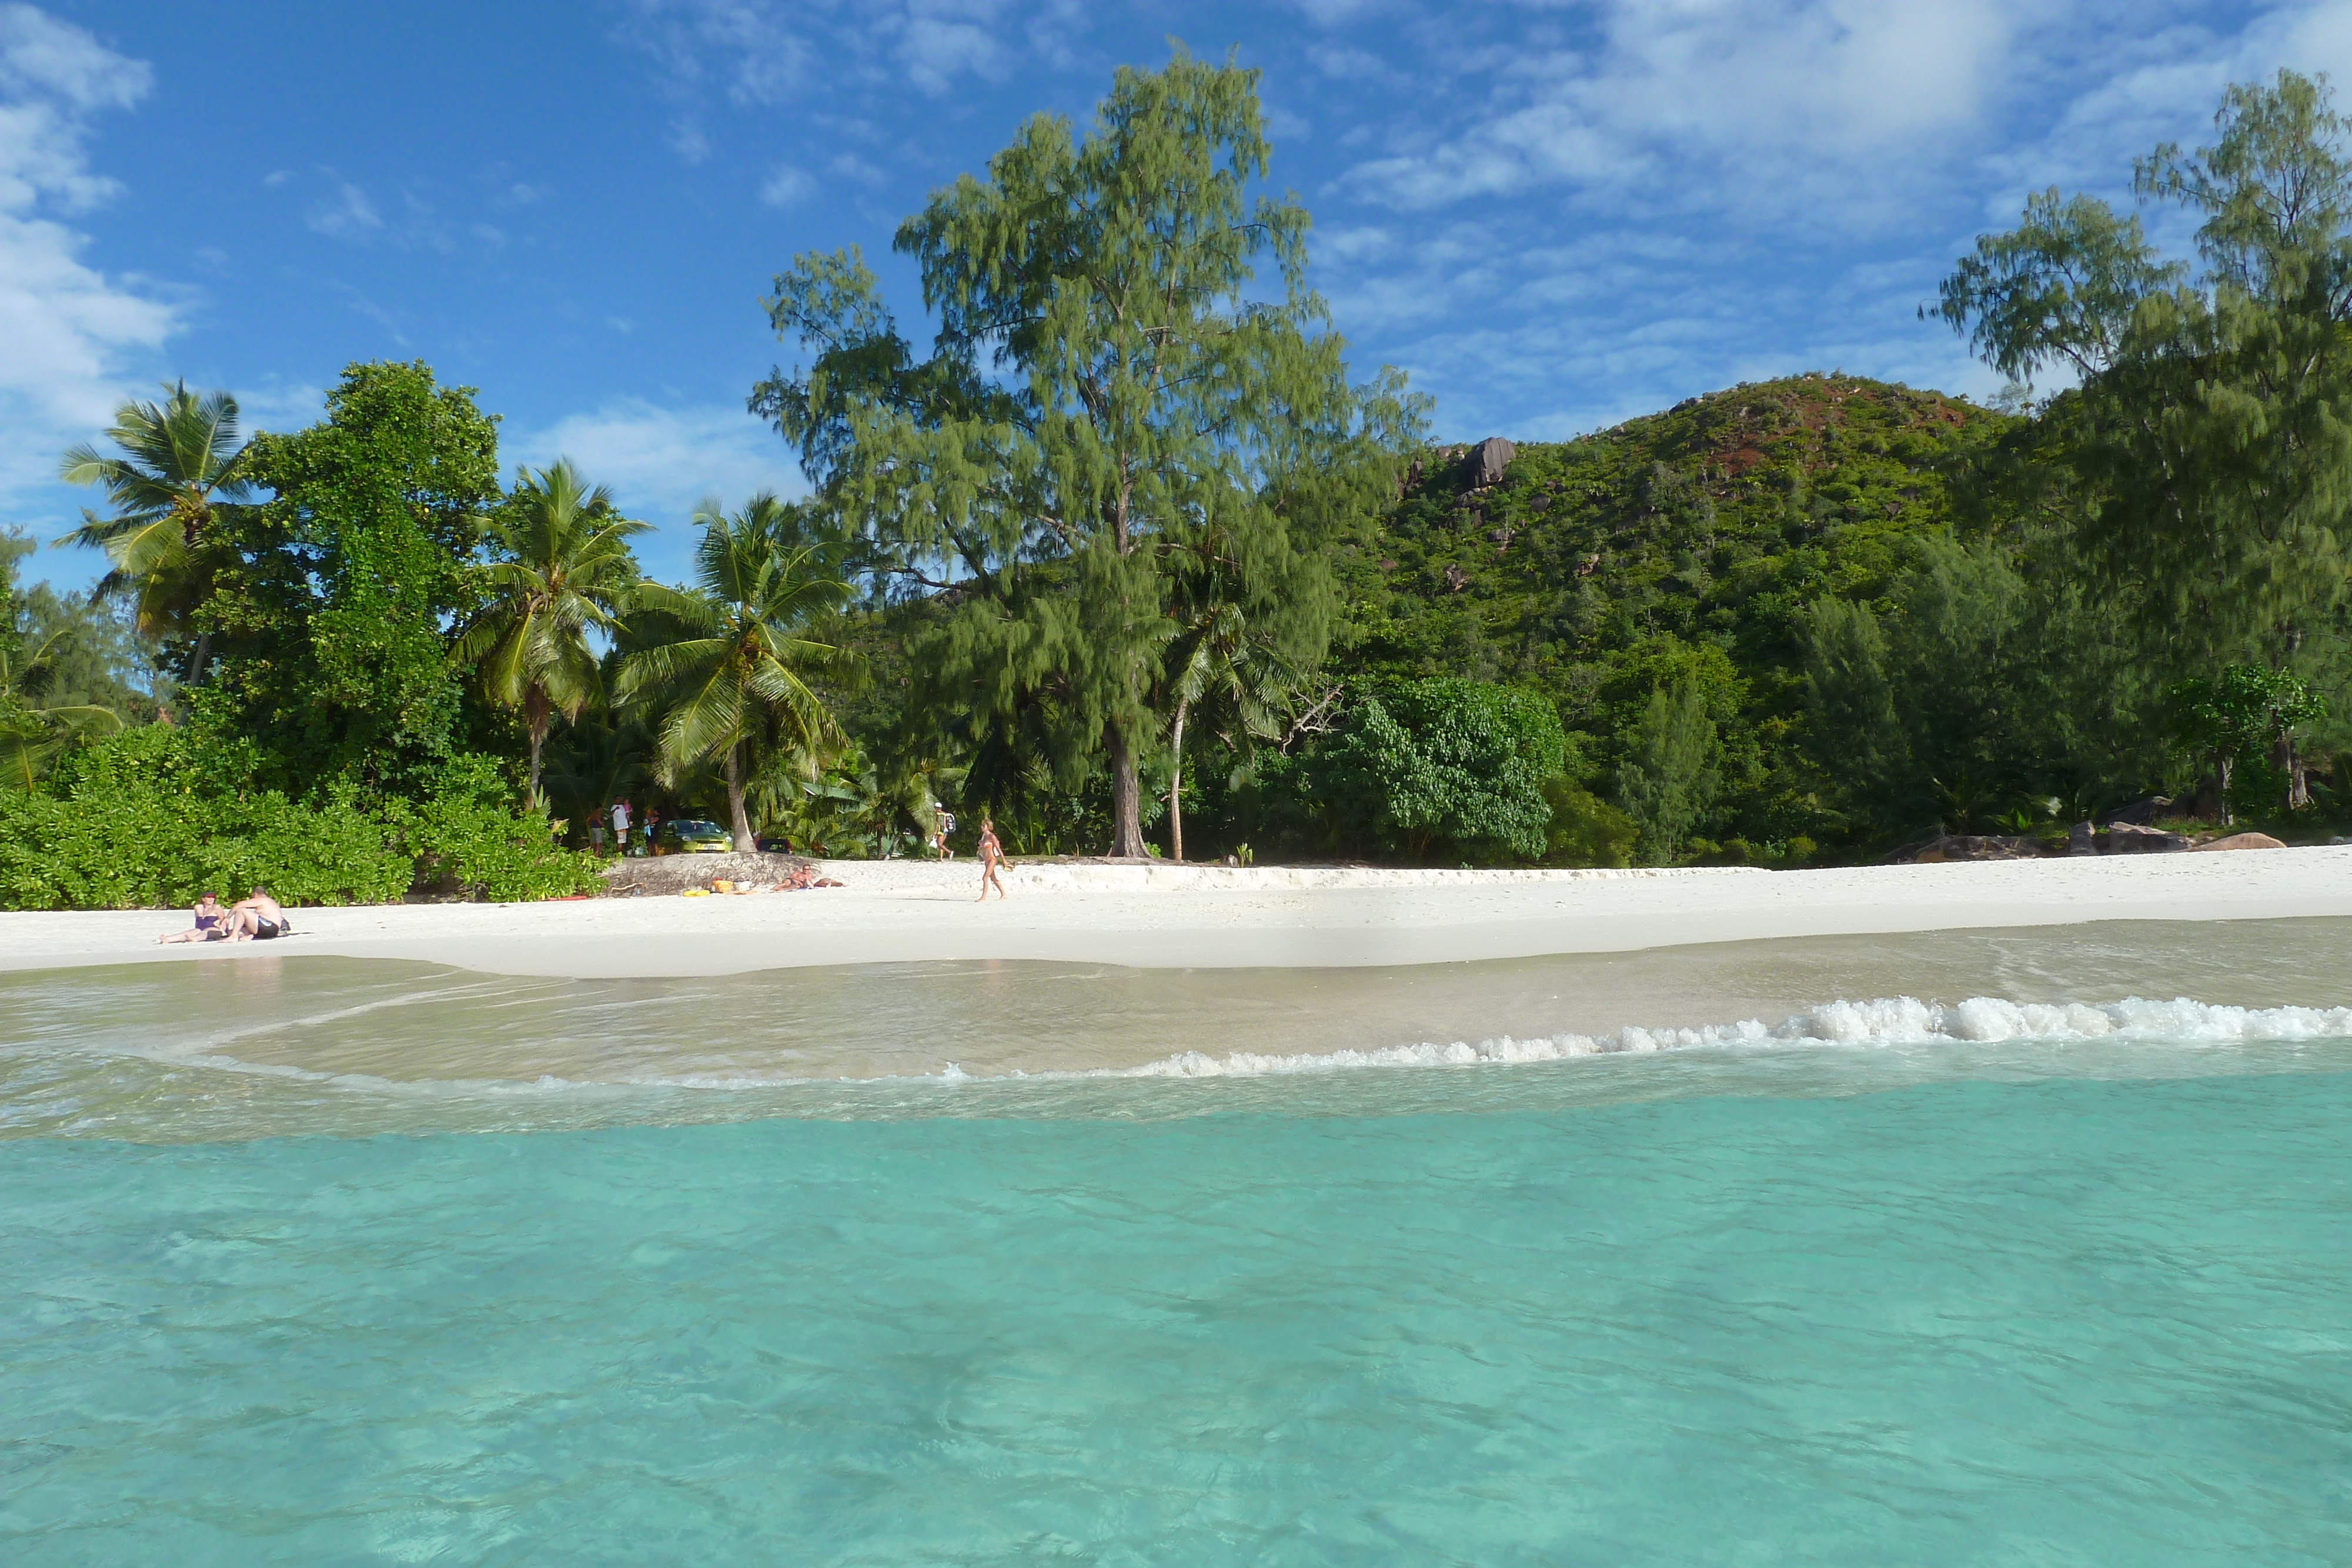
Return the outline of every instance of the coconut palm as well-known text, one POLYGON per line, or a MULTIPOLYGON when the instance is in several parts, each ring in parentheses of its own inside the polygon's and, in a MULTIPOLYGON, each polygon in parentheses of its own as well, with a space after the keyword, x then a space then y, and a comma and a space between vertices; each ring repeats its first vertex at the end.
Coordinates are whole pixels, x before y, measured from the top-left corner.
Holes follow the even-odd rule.
POLYGON ((52 634, 27 656, 9 638, 0 635, 0 788, 29 789, 39 780, 60 752, 83 739, 121 730, 123 721, 112 709, 91 705, 47 706, 45 702, 56 668, 56 658, 70 632, 52 634))
POLYGON ((715 760, 724 778, 736 850, 748 852, 756 846, 746 806, 746 781, 775 761, 795 764, 807 773, 846 743, 837 720, 810 684, 811 677, 846 676, 854 667, 854 656, 817 634, 819 623, 849 597, 836 558, 808 536, 800 510, 762 493, 730 518, 710 499, 694 514, 704 531, 697 554, 697 590, 686 591, 647 584, 637 601, 648 615, 640 636, 658 626, 666 640, 632 653, 623 664, 618 685, 623 700, 638 703, 656 715, 661 765, 673 780, 715 760))
POLYGON ((486 696, 521 714, 530 735, 529 800, 534 808, 540 804, 542 745, 555 714, 572 721, 601 692, 600 666, 588 641, 591 631, 612 631, 638 585, 639 570, 626 540, 648 525, 616 516, 607 487, 588 488, 568 458, 535 474, 526 469, 509 502, 488 520, 488 533, 498 558, 485 570, 490 597, 461 628, 452 643, 451 658, 477 666, 486 696))
MULTIPOLYGON (((216 503, 242 501, 250 492, 240 472, 245 449, 237 435, 237 402, 226 392, 198 396, 181 382, 169 386, 163 404, 131 401, 118 407, 115 423, 106 433, 122 453, 110 457, 86 443, 68 449, 61 458, 60 477, 68 483, 102 485, 112 510, 109 517, 86 510, 84 525, 56 542, 100 549, 111 568, 98 586, 101 594, 132 594, 140 630, 156 637, 188 633, 194 612, 208 594, 213 574, 206 538, 216 503)), ((210 637, 198 630, 184 680, 190 685, 202 675, 210 637)))

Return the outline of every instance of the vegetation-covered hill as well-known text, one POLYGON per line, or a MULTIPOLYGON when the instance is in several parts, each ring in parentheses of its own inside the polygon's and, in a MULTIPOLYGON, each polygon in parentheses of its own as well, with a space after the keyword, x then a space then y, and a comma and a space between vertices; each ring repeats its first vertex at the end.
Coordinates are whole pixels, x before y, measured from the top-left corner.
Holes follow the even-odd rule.
POLYGON ((1958 455, 2008 428, 2009 418, 1941 394, 1842 376, 1807 375, 1727 389, 1576 441, 1518 445, 1500 484, 1475 489, 1469 450, 1441 447, 1419 466, 1379 533, 1343 559, 1344 617, 1332 660, 1340 673, 1396 675, 1466 674, 1529 687, 1553 697, 1581 756, 1570 767, 1595 782, 1614 763, 1655 690, 1688 680, 1701 691, 1722 740, 1723 790, 1714 829, 1759 844, 1828 831, 1816 782, 1792 744, 1803 701, 1803 672, 1794 622, 1802 607, 1825 596, 1870 601, 1882 597, 1922 536, 1949 528, 1957 507, 1948 486, 1958 455))

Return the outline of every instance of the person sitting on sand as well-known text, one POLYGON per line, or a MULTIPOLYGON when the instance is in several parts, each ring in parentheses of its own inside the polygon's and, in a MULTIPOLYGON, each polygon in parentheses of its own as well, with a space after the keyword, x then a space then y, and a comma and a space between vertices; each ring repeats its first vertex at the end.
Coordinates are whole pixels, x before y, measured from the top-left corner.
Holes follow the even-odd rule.
POLYGON ((836 880, 818 876, 814 866, 805 862, 795 867, 789 876, 777 884, 778 891, 795 891, 814 888, 840 887, 846 885, 836 880))
POLYGON ((982 868, 982 880, 977 902, 984 902, 990 885, 995 886, 1001 900, 1007 895, 998 874, 998 869, 1003 858, 1002 845, 993 831, 992 818, 984 813, 977 843, 977 850, 982 868))
POLYGON ((290 924, 282 906, 260 884, 256 884, 247 899, 240 901, 230 911, 235 934, 238 936, 259 940, 274 939, 290 933, 290 924))
POLYGON ((159 943, 173 944, 231 939, 235 929, 230 913, 219 904, 216 893, 205 892, 193 909, 194 923, 194 928, 165 934, 157 939, 159 943))

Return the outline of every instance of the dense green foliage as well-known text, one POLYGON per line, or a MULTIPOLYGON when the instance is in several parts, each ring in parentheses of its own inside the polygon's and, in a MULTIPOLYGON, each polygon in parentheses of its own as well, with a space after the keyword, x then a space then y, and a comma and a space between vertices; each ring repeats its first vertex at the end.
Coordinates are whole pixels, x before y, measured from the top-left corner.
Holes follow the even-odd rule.
POLYGON ((1140 775, 1175 735, 1190 636, 1221 616, 1264 655, 1234 667, 1278 679, 1320 662, 1331 618, 1328 546, 1383 492, 1420 413, 1388 378, 1354 388, 1322 304, 1304 285, 1306 213, 1294 200, 1253 193, 1269 156, 1254 71, 1198 62, 1180 51, 1162 72, 1121 68, 1087 137, 1055 116, 1035 116, 980 176, 962 176, 899 228, 896 246, 919 262, 925 304, 940 317, 937 353, 919 362, 855 252, 802 256, 776 282, 771 320, 814 352, 814 364, 755 387, 750 404, 795 444, 824 494, 867 542, 870 566, 894 586, 936 598, 910 652, 938 706, 966 715, 977 746, 1045 762, 1065 792, 1108 776, 1113 853, 1143 853, 1140 775))
POLYGON ((1270 831, 1335 847, 1371 845, 1415 859, 1535 859, 1544 855, 1553 814, 1545 787, 1561 776, 1566 749, 1556 711, 1539 698, 1489 683, 1444 677, 1373 682, 1352 695, 1339 729, 1291 753, 1268 758, 1259 771, 1265 838, 1270 831))
POLYGON ((1931 309, 2017 385, 2000 411, 1833 371, 1739 385, 1577 439, 1476 454, 1422 445, 1427 409, 1389 371, 1356 384, 1306 272, 1306 212, 1262 190, 1270 155, 1253 74, 1178 55, 1162 72, 1121 69, 1087 134, 1044 115, 899 228, 937 332, 927 354, 901 331, 856 250, 801 255, 776 280, 768 319, 808 361, 754 387, 750 404, 796 449, 816 494, 704 507, 694 586, 645 583, 609 498, 565 465, 499 486, 495 419, 416 363, 350 366, 314 427, 237 444, 235 402, 173 387, 64 463, 108 500, 74 538, 109 551, 108 601, 10 592, 0 632, 0 899, 37 907, 170 901, 259 878, 294 902, 383 898, 414 889, 520 897, 583 885, 589 830, 618 799, 839 853, 910 850, 945 806, 993 816, 1012 850, 1285 855, 1583 865, 1865 857, 1939 830, 2044 833, 2146 796, 2314 835, 2352 809, 2352 160, 2326 86, 2288 73, 2226 94, 2208 148, 2158 147, 2136 170, 2139 193, 2196 219, 2196 263, 2160 256, 2136 216, 2051 190, 1958 263, 1931 309))
POLYGON ((495 421, 476 409, 469 388, 440 388, 422 364, 354 364, 327 396, 327 420, 300 433, 255 437, 242 469, 249 484, 276 495, 256 507, 219 509, 214 586, 194 619, 212 638, 214 671, 192 699, 200 724, 214 733, 251 740, 259 758, 258 783, 299 793, 345 778, 370 789, 403 792, 470 747, 475 719, 467 707, 463 673, 448 658, 447 623, 471 608, 480 589, 478 546, 482 515, 498 497, 495 421))
POLYGON ((1808 608, 1824 601, 1863 604, 1903 620, 1925 539, 1951 528, 1960 509, 1953 489, 1959 467, 2011 422, 1945 396, 1850 378, 1809 376, 1730 389, 1574 442, 1520 445, 1500 485, 1475 492, 1455 452, 1433 452, 1380 528, 1342 557, 1345 612, 1333 658, 1339 670, 1372 674, 1463 674, 1510 684, 1551 700, 1569 732, 1570 781, 1629 809, 1648 831, 1654 859, 1696 839, 1704 853, 1728 838, 1779 854, 1791 839, 1827 840, 1846 831, 1851 816, 1831 735, 1816 737, 1807 701, 1808 608))
MULTIPOLYGON (((2260 666, 2308 685, 2340 716, 2352 685, 2352 538, 2344 522, 2352 477, 2352 162, 2326 85, 2283 70, 2273 83, 2233 86, 2223 96, 2212 144, 2191 152, 2166 144, 2137 163, 2137 184, 2144 199, 2179 204, 2195 220, 2200 270, 2160 257, 2133 222, 2090 197, 2037 196, 2017 231, 1985 237, 1945 283, 1939 310, 1995 366, 2023 378, 2056 366, 2079 379, 2002 444, 1995 474, 2007 538, 2062 538, 2072 574, 2129 618, 2138 665, 2161 680, 2219 681, 2227 666, 2260 666)), ((2310 806, 2309 763, 2289 735, 2280 759, 2284 801, 2310 806)), ((2352 739, 2339 716, 2310 737, 2331 748, 2352 739)))
POLYGON ((20 908, 185 903, 207 888, 228 893, 264 881, 287 903, 374 902, 422 890, 500 899, 570 893, 593 883, 592 862, 552 845, 546 816, 520 806, 511 724, 467 696, 451 627, 499 582, 513 540, 495 526, 485 551, 483 510, 497 501, 495 422, 420 365, 351 366, 318 426, 234 448, 235 403, 176 391, 166 405, 127 404, 110 434, 123 455, 68 453, 68 476, 104 484, 115 513, 82 531, 108 549, 116 575, 104 585, 138 607, 128 623, 91 601, 10 593, 1 731, 21 777, 0 810, 0 899, 20 908), (185 674, 173 724, 128 685, 136 665, 161 662, 185 674))
POLYGON ((371 800, 346 780, 307 800, 240 786, 257 763, 249 750, 208 745, 180 727, 157 725, 130 729, 72 753, 40 790, 0 791, 0 906, 20 909, 110 908, 190 904, 207 889, 236 897, 260 883, 288 904, 371 903, 396 899, 416 883, 496 900, 538 897, 592 886, 594 868, 585 856, 551 847, 544 821, 514 811, 511 787, 478 761, 454 765, 415 800, 371 800))

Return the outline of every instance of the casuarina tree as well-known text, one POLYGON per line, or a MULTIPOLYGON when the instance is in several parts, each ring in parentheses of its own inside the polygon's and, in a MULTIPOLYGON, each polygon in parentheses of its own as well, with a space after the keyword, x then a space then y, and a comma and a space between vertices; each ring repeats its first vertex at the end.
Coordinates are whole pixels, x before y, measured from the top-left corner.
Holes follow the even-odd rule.
POLYGON ((2070 543, 2097 580, 2136 607, 2163 663, 2200 673, 2249 660, 2284 669, 2343 601, 2352 546, 2344 520, 2352 468, 2352 162, 2326 82, 2283 70, 2272 83, 2231 86, 2217 116, 2214 143, 2190 153, 2168 143, 2137 164, 2142 196, 2179 203, 2197 217, 2200 275, 2158 257, 2137 225, 2092 197, 2036 196, 2017 231, 1984 237, 1945 281, 1938 309, 1995 368, 2020 378, 2053 366, 2081 380, 2053 401, 2044 420, 2079 483, 2070 543))
POLYGON ((1325 554, 1337 530, 1392 495, 1396 460, 1415 436, 1421 413, 1392 375, 1353 388, 1321 301, 1305 287, 1307 213, 1293 200, 1253 193, 1270 156, 1254 73, 1179 54, 1162 72, 1122 68, 1084 138, 1061 118, 1033 118, 980 176, 964 175, 899 227, 895 245, 916 260, 940 330, 927 360, 903 340, 857 253, 804 256, 777 279, 772 322, 814 351, 811 365, 758 386, 751 403, 795 444, 825 498, 866 540, 868 567, 891 591, 937 597, 943 612, 918 654, 942 700, 1003 726, 1034 727, 1065 788, 1108 768, 1114 855, 1142 856, 1140 773, 1162 746, 1181 684, 1166 678, 1189 543, 1213 534, 1224 542, 1218 582, 1294 665, 1319 661, 1334 601, 1325 554))

